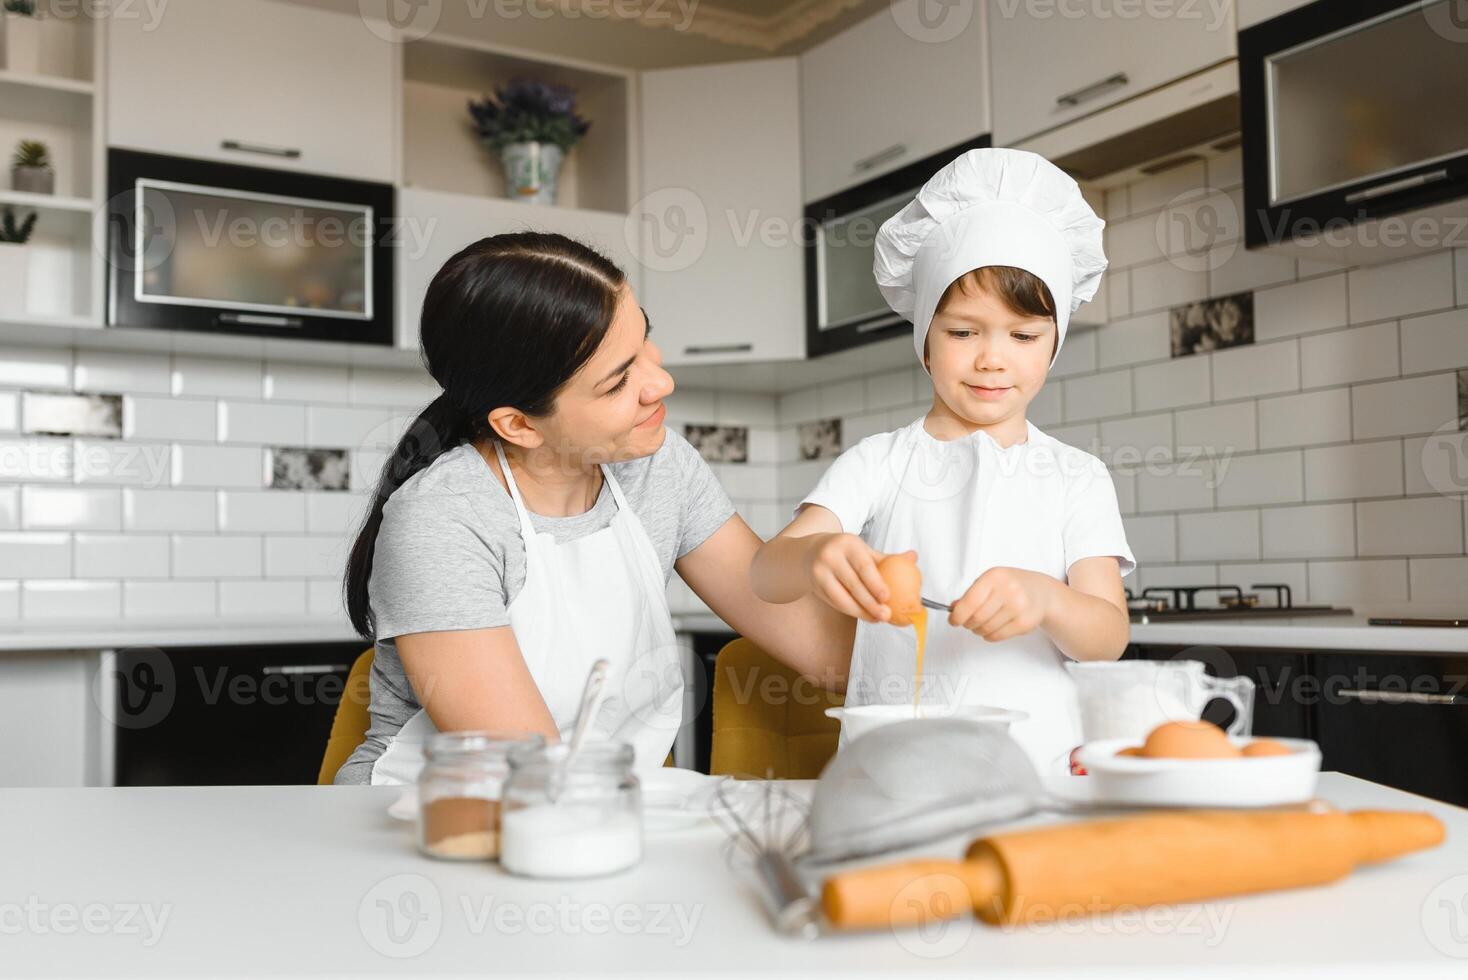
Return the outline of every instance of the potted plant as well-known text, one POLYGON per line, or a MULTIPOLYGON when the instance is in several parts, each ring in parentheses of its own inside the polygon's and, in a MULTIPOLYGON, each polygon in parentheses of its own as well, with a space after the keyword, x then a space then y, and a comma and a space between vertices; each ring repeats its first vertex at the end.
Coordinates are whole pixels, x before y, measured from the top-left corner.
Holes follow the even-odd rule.
POLYGON ((555 202, 557 177, 565 154, 589 131, 590 123, 576 113, 574 91, 563 86, 527 80, 513 80, 479 102, 470 101, 469 110, 479 138, 501 155, 511 199, 550 205, 555 202))
POLYGON ((34 211, 22 221, 17 221, 15 212, 7 207, 0 219, 0 315, 25 313, 27 306, 26 298, 28 254, 25 245, 33 232, 38 216, 34 211))
POLYGON ((71 77, 76 73, 76 42, 74 25, 69 19, 46 15, 45 11, 39 9, 36 0, 0 0, 4 13, 4 67, 14 72, 26 74, 42 74, 71 77))
POLYGON ((51 162, 47 146, 42 141, 22 140, 17 146, 12 158, 11 169, 12 189, 16 191, 50 195, 54 193, 55 174, 51 162))

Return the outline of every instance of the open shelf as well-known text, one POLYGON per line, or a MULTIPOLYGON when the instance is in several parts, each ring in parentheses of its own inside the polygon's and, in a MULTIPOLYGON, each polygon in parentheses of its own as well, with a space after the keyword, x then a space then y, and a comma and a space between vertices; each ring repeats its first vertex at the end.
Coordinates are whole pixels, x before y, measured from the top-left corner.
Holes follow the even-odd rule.
POLYGON ((465 44, 425 39, 404 45, 403 98, 403 185, 486 197, 506 197, 502 167, 495 153, 478 141, 467 106, 471 99, 478 100, 506 81, 523 78, 567 86, 576 92, 578 111, 593 123, 586 137, 567 155, 560 176, 556 206, 626 214, 631 204, 630 78, 611 69, 594 69, 529 59, 465 44))
POLYGON ((54 211, 90 213, 93 209, 94 205, 93 199, 12 191, 0 191, 0 207, 9 206, 19 209, 29 209, 43 212, 54 211))

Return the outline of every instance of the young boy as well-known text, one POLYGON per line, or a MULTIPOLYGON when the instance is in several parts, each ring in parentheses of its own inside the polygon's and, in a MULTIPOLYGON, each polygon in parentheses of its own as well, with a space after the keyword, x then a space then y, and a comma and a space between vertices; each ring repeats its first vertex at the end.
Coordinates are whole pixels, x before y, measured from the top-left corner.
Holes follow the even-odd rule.
POLYGON ((792 523, 759 551, 752 569, 754 591, 769 602, 789 602, 811 593, 858 620, 846 695, 848 705, 914 701, 916 631, 889 626, 888 592, 876 565, 890 551, 916 551, 925 597, 952 605, 951 613, 930 615, 920 694, 922 702, 982 704, 1021 710, 1030 716, 1010 730, 1047 777, 1061 772, 1081 736, 1074 684, 1064 665, 1069 660, 1109 660, 1119 658, 1129 639, 1129 624, 1121 579, 1134 568, 1109 472, 1094 456, 1048 437, 1025 418, 1065 337, 1071 313, 1094 294, 1105 266, 1101 222, 1068 176, 1038 156, 1014 150, 983 149, 966 152, 929 180, 914 201, 882 226, 876 242, 875 275, 891 308, 913 321, 915 351, 933 381, 932 409, 906 427, 867 438, 841 455, 802 502, 792 523))

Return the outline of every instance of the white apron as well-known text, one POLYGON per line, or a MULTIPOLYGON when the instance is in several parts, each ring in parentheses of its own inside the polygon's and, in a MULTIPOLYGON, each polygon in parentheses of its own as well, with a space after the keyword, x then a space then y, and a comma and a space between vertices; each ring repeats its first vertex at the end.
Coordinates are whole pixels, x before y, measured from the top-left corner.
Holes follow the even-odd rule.
MULTIPOLYGON (((608 527, 573 541, 559 543, 551 532, 536 533, 501 447, 495 448, 517 512, 527 557, 526 581, 508 609, 512 630, 530 672, 563 738, 569 738, 588 671, 596 659, 605 657, 610 663, 602 706, 588 738, 623 740, 635 747, 635 770, 643 775, 661 768, 681 724, 684 686, 682 663, 667 604, 663 571, 651 541, 608 467, 601 470, 618 509, 608 527)), ((438 730, 422 708, 401 729, 372 767, 372 785, 414 783, 423 764, 423 745, 438 730)))
MULTIPOLYGON (((1061 524, 1065 484, 1054 451, 1043 434, 1027 423, 1029 440, 1003 449, 983 431, 945 443, 931 437, 919 420, 898 433, 889 462, 892 475, 867 527, 868 542, 881 552, 917 551, 924 596, 943 602, 955 602, 985 570, 998 566, 1023 568, 1065 580, 1065 563, 1061 524)), ((933 704, 981 704, 1025 711, 1030 717, 1010 730, 1047 782, 1068 772, 1068 752, 1082 741, 1075 683, 1063 666, 1067 658, 1042 630, 992 644, 968 630, 950 627, 942 611, 930 611, 920 701, 933 704)), ((909 703, 913 701, 916 631, 858 622, 846 703, 909 703)))

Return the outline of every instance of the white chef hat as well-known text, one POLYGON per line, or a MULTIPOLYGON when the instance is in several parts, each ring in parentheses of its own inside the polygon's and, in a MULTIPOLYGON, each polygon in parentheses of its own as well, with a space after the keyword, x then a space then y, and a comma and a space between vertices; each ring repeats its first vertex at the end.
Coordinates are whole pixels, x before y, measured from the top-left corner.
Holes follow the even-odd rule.
POLYGON ((914 345, 921 363, 930 322, 943 292, 958 278, 982 266, 1009 266, 1027 270, 1046 284, 1056 304, 1057 356, 1072 312, 1095 295, 1107 263, 1103 248, 1103 222, 1084 199, 1077 182, 1039 155, 1019 150, 987 148, 967 151, 930 178, 910 203, 881 226, 875 242, 874 273, 878 287, 893 310, 914 323, 914 345))

